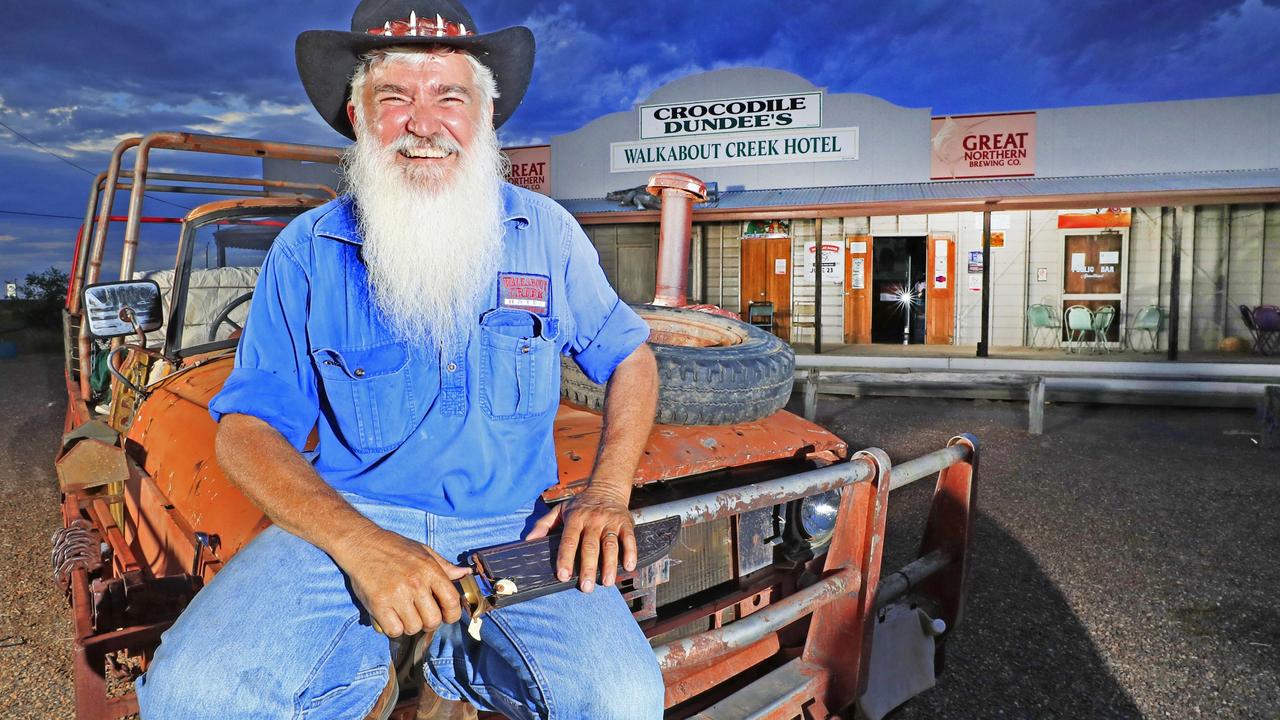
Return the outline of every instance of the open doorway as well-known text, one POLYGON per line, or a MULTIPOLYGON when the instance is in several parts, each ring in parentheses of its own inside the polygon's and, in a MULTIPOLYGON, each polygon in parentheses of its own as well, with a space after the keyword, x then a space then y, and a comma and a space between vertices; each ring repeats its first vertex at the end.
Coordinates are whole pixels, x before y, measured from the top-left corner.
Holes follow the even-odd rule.
POLYGON ((927 261, 926 237, 874 237, 874 248, 872 292, 872 343, 923 344, 925 340, 927 261))

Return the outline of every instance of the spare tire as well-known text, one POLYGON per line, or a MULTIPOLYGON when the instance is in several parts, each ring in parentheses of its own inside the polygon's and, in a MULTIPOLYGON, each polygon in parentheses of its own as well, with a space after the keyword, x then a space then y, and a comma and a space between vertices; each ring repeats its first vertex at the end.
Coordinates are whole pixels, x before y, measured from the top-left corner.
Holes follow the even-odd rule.
MULTIPOLYGON (((690 425, 720 425, 751 421, 773 414, 787 403, 794 383, 794 350, 777 337, 742 321, 698 311, 647 305, 632 306, 651 327, 649 342, 657 361, 659 388, 656 421, 665 424, 690 425)), ((561 396, 568 403, 598 411, 604 408, 604 387, 589 380, 570 358, 562 358, 561 396)))

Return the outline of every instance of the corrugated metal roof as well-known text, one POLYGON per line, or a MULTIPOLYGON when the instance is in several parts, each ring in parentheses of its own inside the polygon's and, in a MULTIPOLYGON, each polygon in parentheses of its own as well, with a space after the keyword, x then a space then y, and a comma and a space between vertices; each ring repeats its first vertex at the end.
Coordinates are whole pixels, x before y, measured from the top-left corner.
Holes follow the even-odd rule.
MULTIPOLYGON (((741 210, 759 208, 949 200, 1020 198, 1048 196, 1206 191, 1280 189, 1280 168, 1252 170, 1067 177, 1016 178, 979 180, 937 181, 922 183, 838 186, 769 190, 734 190, 722 191, 717 202, 697 205, 696 209, 741 210)), ((561 199, 559 203, 574 214, 637 211, 634 205, 623 205, 604 199, 561 199)))

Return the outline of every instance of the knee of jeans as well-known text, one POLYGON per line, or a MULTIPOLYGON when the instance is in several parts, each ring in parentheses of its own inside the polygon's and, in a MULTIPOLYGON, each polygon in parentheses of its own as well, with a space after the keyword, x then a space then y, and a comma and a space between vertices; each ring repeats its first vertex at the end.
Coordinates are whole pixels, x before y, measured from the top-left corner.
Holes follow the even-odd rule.
POLYGON ((263 668, 247 673, 237 671, 226 665, 220 666, 216 659, 196 648, 177 646, 171 643, 162 645, 145 674, 134 683, 142 719, 182 718, 192 720, 233 717, 240 712, 249 712, 270 705, 279 705, 292 709, 289 700, 283 696, 277 682, 272 680, 274 674, 263 668), (250 682, 245 676, 255 678, 250 682))
POLYGON ((575 682, 573 697, 565 697, 563 693, 556 693, 553 710, 555 718, 592 718, 602 720, 653 720, 662 717, 665 690, 662 675, 651 654, 646 653, 644 657, 622 658, 606 667, 594 668, 583 673, 593 681, 586 683, 575 682))

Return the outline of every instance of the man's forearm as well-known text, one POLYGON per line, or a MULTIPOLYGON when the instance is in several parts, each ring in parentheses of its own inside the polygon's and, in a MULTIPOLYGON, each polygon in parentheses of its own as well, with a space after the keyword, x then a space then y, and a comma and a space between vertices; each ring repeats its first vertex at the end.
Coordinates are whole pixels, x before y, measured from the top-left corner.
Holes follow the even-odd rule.
POLYGON ((635 471, 652 429, 657 399, 658 385, 656 362, 647 344, 640 346, 617 367, 607 385, 601 438, 590 486, 592 490, 615 492, 625 504, 629 500, 635 471))
POLYGON ((236 486, 277 525, 329 553, 341 566, 344 562, 343 551, 351 539, 377 531, 377 526, 362 515, 316 473, 313 467, 272 427, 256 417, 231 413, 222 419, 217 436, 216 449, 219 465, 236 486))

